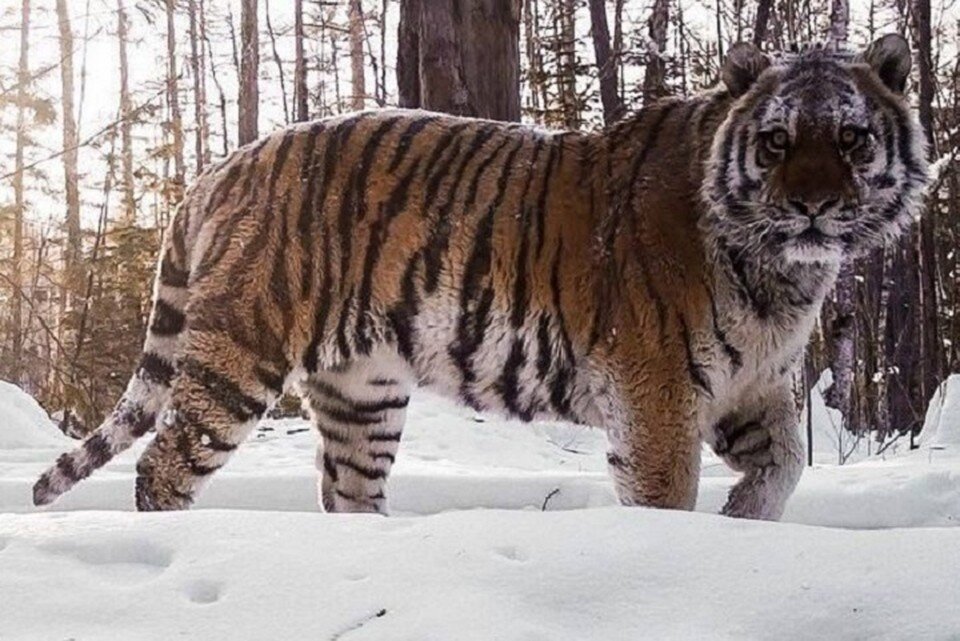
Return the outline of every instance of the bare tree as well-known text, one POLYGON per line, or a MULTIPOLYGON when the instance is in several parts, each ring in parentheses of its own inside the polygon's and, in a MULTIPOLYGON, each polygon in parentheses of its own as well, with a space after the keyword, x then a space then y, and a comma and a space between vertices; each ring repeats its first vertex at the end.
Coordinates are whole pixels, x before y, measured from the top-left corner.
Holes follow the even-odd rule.
POLYGON ((61 64, 61 86, 63 163, 65 186, 67 245, 65 255, 65 284, 61 301, 63 305, 79 292, 82 281, 81 259, 82 255, 78 168, 78 135, 75 117, 74 94, 73 32, 66 0, 57 0, 56 7, 58 21, 61 64))
POLYGON ((364 30, 364 18, 361 0, 349 0, 349 25, 352 93, 351 108, 355 110, 360 110, 364 108, 366 94, 365 81, 365 74, 363 56, 364 30))
POLYGON ((242 0, 241 25, 240 79, 239 96, 239 125, 238 132, 239 144, 244 145, 258 138, 259 95, 258 82, 259 54, 259 41, 257 8, 258 0, 242 0))
POLYGON ((185 183, 184 149, 182 117, 179 102, 175 23, 174 17, 176 0, 166 0, 167 30, 166 34, 167 56, 167 100, 170 111, 171 128, 173 140, 173 156, 175 172, 173 189, 169 192, 171 202, 178 203, 185 183))
POLYGON ((190 66, 193 79, 194 107, 194 115, 196 123, 195 142, 196 167, 198 174, 209 160, 209 129, 206 106, 205 61, 205 43, 198 29, 199 17, 201 13, 198 6, 198 0, 189 0, 189 32, 191 49, 190 66))
POLYGON ((651 101, 666 94, 665 76, 666 72, 666 66, 664 58, 667 40, 667 32, 669 21, 669 0, 655 0, 648 22, 647 61, 643 84, 643 102, 647 105, 651 101))
POLYGON ((618 69, 616 56, 612 55, 610 44, 610 37, 607 19, 606 4, 603 0, 590 0, 591 29, 600 88, 600 93, 604 116, 604 122, 609 124, 619 119, 623 112, 623 106, 618 89, 618 69))
MULTIPOLYGON (((929 398, 943 376, 944 351, 938 323, 938 292, 937 281, 936 218, 929 212, 920 219, 919 231, 920 249, 919 273, 921 348, 921 361, 923 368, 920 379, 922 400, 929 398)), ((934 119, 933 110, 935 87, 935 73, 932 56, 931 11, 931 0, 914 0, 915 4, 911 13, 915 24, 914 35, 918 55, 919 95, 918 108, 920 122, 924 130, 930 152, 936 154, 936 139, 934 135, 934 119)))
POLYGON ((14 248, 11 267, 12 301, 11 335, 12 353, 12 365, 10 369, 15 382, 19 382, 23 372, 23 269, 25 200, 24 185, 25 175, 24 156, 27 143, 26 124, 26 114, 28 98, 27 90, 30 83, 29 52, 30 0, 22 0, 21 9, 20 40, 20 52, 18 69, 17 110, 15 154, 15 173, 13 179, 13 185, 15 197, 14 214, 14 248))
POLYGON ((753 42, 757 47, 761 47, 766 39, 767 35, 769 20, 773 4, 773 0, 758 0, 756 10, 753 37, 753 42))
POLYGON ((132 224, 136 217, 136 208, 134 190, 132 137, 133 107, 129 89, 129 73, 127 48, 128 42, 127 30, 128 26, 128 18, 123 0, 118 0, 117 20, 118 24, 117 34, 119 50, 120 92, 121 167, 122 175, 123 220, 127 224, 132 224))
POLYGON ((295 106, 294 121, 301 122, 309 119, 307 76, 307 69, 304 54, 304 33, 303 10, 303 0, 295 0, 294 10, 295 16, 294 30, 295 46, 294 91, 294 100, 295 106))
MULTIPOLYGON (((834 314, 831 325, 831 340, 833 347, 831 366, 833 377, 832 385, 825 392, 825 402, 827 406, 839 410, 843 416, 844 426, 849 428, 853 418, 853 410, 851 403, 854 384, 854 377, 856 337, 856 291, 855 268, 853 260, 846 260, 840 268, 835 291, 834 314)), ((838 48, 845 45, 848 37, 849 19, 849 6, 846 0, 833 0, 829 31, 829 40, 831 45, 838 48)))

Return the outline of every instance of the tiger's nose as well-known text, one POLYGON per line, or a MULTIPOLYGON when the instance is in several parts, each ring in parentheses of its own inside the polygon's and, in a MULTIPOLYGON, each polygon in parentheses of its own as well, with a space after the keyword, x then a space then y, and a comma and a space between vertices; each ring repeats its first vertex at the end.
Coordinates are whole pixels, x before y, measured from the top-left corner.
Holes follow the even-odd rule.
POLYGON ((789 199, 788 204, 800 215, 806 216, 813 220, 827 213, 832 209, 839 205, 840 199, 836 197, 824 198, 826 199, 804 201, 795 199, 789 199))

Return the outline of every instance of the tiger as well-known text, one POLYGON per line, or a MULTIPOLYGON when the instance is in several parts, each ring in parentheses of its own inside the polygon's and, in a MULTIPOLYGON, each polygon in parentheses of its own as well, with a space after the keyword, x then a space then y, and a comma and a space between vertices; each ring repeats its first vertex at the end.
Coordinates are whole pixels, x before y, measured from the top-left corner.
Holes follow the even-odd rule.
POLYGON ((47 505, 148 432, 157 433, 136 464, 135 507, 145 511, 189 508, 200 489, 244 441, 265 412, 288 390, 300 393, 317 429, 318 502, 329 512, 388 513, 386 486, 401 440, 406 411, 415 388, 430 388, 479 411, 496 411, 523 421, 558 420, 601 428, 608 436, 607 467, 622 505, 691 510, 696 504, 702 446, 706 444, 740 475, 721 510, 730 517, 778 520, 804 469, 791 378, 842 262, 895 239, 918 217, 930 178, 924 136, 905 93, 912 57, 904 37, 887 34, 858 54, 830 45, 770 55, 747 43, 729 49, 716 86, 689 98, 666 97, 597 132, 547 131, 533 126, 398 109, 353 113, 288 127, 241 148, 201 174, 187 192, 163 239, 143 356, 116 407, 80 447, 59 457, 33 486, 34 504, 47 505))

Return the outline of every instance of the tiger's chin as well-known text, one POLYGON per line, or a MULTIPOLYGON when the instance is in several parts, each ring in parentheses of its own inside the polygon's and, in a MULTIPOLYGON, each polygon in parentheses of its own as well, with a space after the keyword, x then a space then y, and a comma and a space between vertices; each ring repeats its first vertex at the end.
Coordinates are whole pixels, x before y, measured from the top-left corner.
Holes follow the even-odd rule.
POLYGON ((843 249, 841 244, 837 239, 814 230, 808 230, 787 241, 784 247, 784 257, 787 262, 798 263, 839 263, 843 257, 843 249))

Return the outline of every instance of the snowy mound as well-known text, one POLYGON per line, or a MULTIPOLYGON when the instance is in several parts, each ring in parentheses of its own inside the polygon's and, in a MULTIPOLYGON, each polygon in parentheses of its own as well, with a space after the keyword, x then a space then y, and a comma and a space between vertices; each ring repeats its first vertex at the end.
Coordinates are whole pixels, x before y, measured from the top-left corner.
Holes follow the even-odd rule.
POLYGON ((55 426, 49 417, 35 399, 13 384, 0 380, 0 449, 28 449, 63 448, 71 443, 55 426))
POLYGON ((929 404, 923 429, 920 436, 920 443, 925 448, 949 449, 960 450, 960 375, 952 375, 939 386, 929 404))

